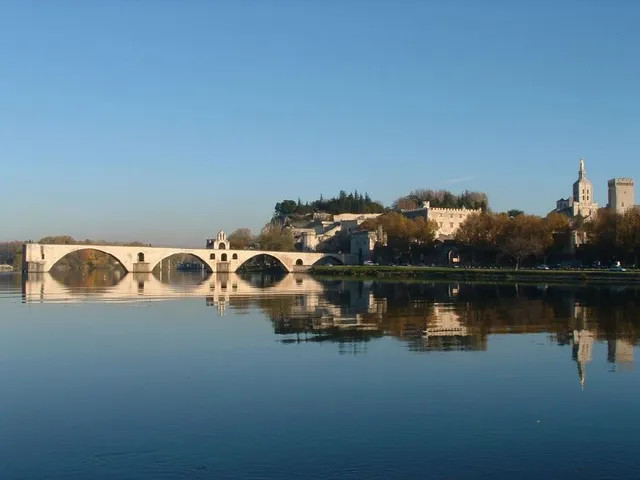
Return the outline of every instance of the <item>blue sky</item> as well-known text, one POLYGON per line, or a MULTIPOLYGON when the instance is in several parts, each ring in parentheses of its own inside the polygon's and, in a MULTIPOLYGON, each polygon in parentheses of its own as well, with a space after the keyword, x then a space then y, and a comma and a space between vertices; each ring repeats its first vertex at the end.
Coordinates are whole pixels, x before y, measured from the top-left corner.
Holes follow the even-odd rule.
POLYGON ((269 217, 276 202, 282 198, 309 199, 337 194, 340 189, 366 191, 386 204, 416 188, 486 191, 495 210, 517 208, 542 215, 552 208, 557 197, 568 196, 582 156, 599 202, 606 203, 606 179, 616 176, 639 177, 640 117, 640 28, 640 2, 619 0, 614 2, 575 0, 516 2, 511 0, 397 1, 244 0, 24 1, 0 3, 0 240, 37 238, 52 234, 70 234, 75 237, 149 241, 156 244, 199 245, 218 230, 247 226, 257 231, 269 217))

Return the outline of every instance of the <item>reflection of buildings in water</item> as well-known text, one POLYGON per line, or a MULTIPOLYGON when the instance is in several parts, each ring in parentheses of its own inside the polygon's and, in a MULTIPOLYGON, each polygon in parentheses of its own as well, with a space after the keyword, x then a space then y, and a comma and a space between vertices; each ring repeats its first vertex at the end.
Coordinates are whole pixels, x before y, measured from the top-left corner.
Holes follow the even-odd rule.
MULTIPOLYGON (((577 364, 581 387, 584 388, 586 381, 586 372, 587 364, 591 363, 593 359, 593 350, 594 342, 600 337, 606 335, 606 331, 600 333, 596 322, 590 321, 592 316, 589 307, 574 301, 572 312, 573 315, 571 320, 574 326, 573 337, 572 358, 577 364)), ((607 338, 607 361, 620 367, 621 370, 628 370, 634 368, 634 345, 627 340, 619 338, 607 338)))
POLYGON ((426 328, 423 332, 425 339, 435 336, 469 336, 467 327, 462 324, 459 314, 455 310, 454 305, 450 304, 433 303, 433 313, 428 319, 426 328))
POLYGON ((457 310, 455 304, 434 302, 430 306, 430 311, 422 328, 419 333, 410 326, 402 331, 403 336, 411 336, 412 332, 418 333, 412 342, 409 349, 419 351, 477 350, 487 350, 487 339, 485 335, 476 334, 467 327, 457 310))
POLYGON ((577 364, 581 387, 584 388, 586 377, 586 365, 592 361, 594 336, 594 332, 587 330, 574 330, 573 338, 574 344, 573 343, 572 357, 577 364))
POLYGON ((607 358, 608 362, 615 364, 620 366, 622 370, 630 370, 634 368, 634 346, 628 341, 624 339, 610 339, 606 342, 608 347, 607 358))

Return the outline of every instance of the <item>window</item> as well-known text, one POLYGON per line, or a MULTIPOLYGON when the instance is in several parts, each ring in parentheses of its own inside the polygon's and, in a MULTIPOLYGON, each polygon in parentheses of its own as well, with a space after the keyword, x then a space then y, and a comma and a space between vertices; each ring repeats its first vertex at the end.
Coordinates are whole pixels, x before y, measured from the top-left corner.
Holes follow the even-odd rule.
POLYGON ((462 219, 462 214, 459 214, 459 218, 462 219))
POLYGON ((238 258, 238 256, 235 252, 232 256, 232 259, 237 260, 238 258))
POLYGON ((621 206, 624 207, 624 202, 623 203, 622 201, 621 206))
POLYGON ((443 226, 443 222, 439 222, 439 226, 442 227, 443 226))
POLYGON ((138 262, 144 262, 144 257, 145 259, 144 253, 140 252, 137 255, 138 262))
POLYGON ((298 266, 302 266, 303 264, 303 263, 302 259, 297 259, 296 261, 296 265, 298 266))
POLYGON ((453 218, 453 214, 450 214, 450 218, 452 219, 453 218))
POLYGON ((210 255, 210 260, 215 260, 215 255, 216 254, 212 253, 210 255))
POLYGON ((449 226, 450 224, 450 228, 453 228, 454 227, 454 223, 452 222, 450 222, 449 226))
POLYGON ((221 260, 223 261, 227 261, 227 255, 225 252, 223 255, 222 253, 221 260))

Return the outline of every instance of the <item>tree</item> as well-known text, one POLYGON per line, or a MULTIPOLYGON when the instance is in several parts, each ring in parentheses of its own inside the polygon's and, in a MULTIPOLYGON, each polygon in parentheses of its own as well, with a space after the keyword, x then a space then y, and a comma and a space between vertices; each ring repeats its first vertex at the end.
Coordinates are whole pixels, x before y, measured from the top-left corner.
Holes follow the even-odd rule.
POLYGON ((538 216, 521 214, 509 220, 501 234, 498 240, 498 245, 502 253, 514 259, 516 263, 516 269, 518 269, 522 260, 531 256, 541 256, 545 250, 553 242, 547 233, 542 219, 538 216))
POLYGON ((246 249, 251 246, 254 242, 254 237, 250 229, 246 228, 238 228, 229 235, 228 238, 230 245, 232 249, 246 249))
POLYGON ((447 190, 438 190, 418 189, 410 192, 408 196, 402 198, 412 199, 418 205, 428 201, 432 207, 453 208, 459 208, 480 209, 484 211, 488 208, 489 203, 487 195, 482 192, 465 191, 458 196, 447 190))
POLYGON ((292 200, 284 200, 276 204, 274 211, 274 217, 291 216, 305 216, 317 212, 332 214, 349 213, 381 213, 385 211, 385 207, 379 202, 373 201, 368 193, 362 194, 357 191, 348 194, 345 190, 340 190, 338 197, 326 199, 321 195, 319 199, 312 202, 303 203, 299 198, 297 202, 292 200))
POLYGON ((620 224, 618 228, 618 244, 623 251, 633 257, 633 262, 637 267, 640 254, 640 211, 634 208, 627 211, 619 218, 620 224))
POLYGON ((277 222, 269 222, 263 229, 261 233, 257 238, 257 242, 262 250, 273 251, 293 251, 295 248, 295 240, 292 233, 277 222))
POLYGON ((512 209, 507 211, 507 215, 511 218, 515 217, 519 215, 524 214, 524 211, 516 209, 512 209))
POLYGON ((485 261, 492 263, 495 262, 499 252, 498 245, 499 239, 503 237, 503 233, 510 220, 507 214, 496 214, 482 213, 469 215, 461 225, 456 234, 456 239, 471 255, 472 263, 476 262, 478 256, 484 257, 485 261))
POLYGON ((297 202, 293 200, 284 200, 281 202, 276 203, 274 210, 276 216, 288 216, 294 214, 298 206, 297 202))
POLYGON ((414 199, 407 197, 400 197, 393 202, 393 208, 396 210, 412 210, 418 208, 418 203, 414 199))

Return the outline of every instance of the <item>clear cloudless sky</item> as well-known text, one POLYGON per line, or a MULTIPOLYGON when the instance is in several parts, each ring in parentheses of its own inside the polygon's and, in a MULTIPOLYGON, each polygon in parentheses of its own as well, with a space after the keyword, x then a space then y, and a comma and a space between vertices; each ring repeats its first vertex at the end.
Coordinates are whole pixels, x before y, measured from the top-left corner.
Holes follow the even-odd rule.
POLYGON ((606 179, 616 176, 640 177, 640 2, 632 0, 465 0, 341 0, 201 0, 59 1, 9 0, 0 3, 0 240, 33 239, 56 234, 111 240, 139 240, 151 243, 196 246, 218 231, 247 226, 257 231, 269 218, 276 202, 284 198, 308 200, 357 189, 387 204, 416 188, 486 191, 495 210, 515 208, 544 215, 560 196, 568 197, 581 157, 585 158, 588 177, 594 182, 596 201, 606 204, 606 179))

